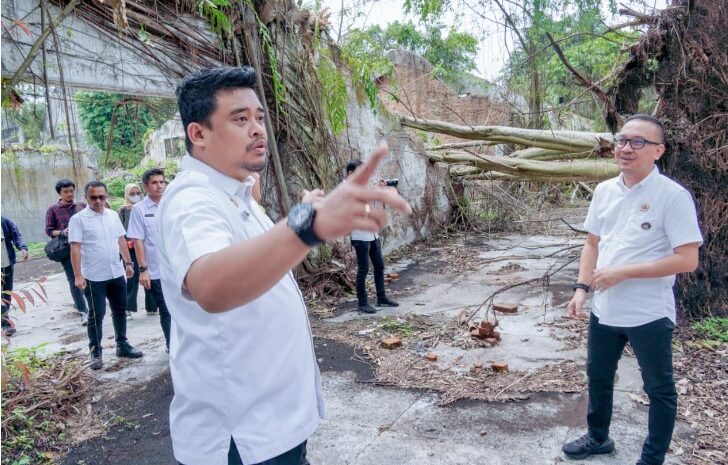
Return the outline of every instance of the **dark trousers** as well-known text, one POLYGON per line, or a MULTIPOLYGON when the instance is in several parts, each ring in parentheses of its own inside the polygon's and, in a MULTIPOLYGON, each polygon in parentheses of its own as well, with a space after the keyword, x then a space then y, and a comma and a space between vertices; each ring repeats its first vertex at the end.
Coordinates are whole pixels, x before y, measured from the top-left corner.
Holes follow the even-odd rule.
POLYGON ((163 294, 161 280, 159 279, 153 279, 151 282, 151 287, 148 291, 151 295, 158 308, 160 316, 160 322, 165 339, 167 350, 169 348, 171 317, 165 302, 163 294))
POLYGON ((79 288, 75 286, 75 277, 71 262, 70 256, 61 262, 68 281, 71 295, 74 302, 74 305, 77 310, 82 313, 87 313, 87 308, 86 303, 84 300, 83 292, 79 288))
POLYGON ((8 315, 10 304, 12 299, 10 294, 6 293, 6 291, 13 291, 13 279, 14 267, 12 264, 11 266, 5 267, 1 269, 2 277, 2 329, 11 326, 8 315))
POLYGON ((650 399, 647 437, 643 445, 641 460, 646 465, 661 465, 671 441, 677 410, 677 395, 673 378, 672 357, 672 336, 674 325, 667 317, 636 327, 616 327, 599 324, 599 319, 592 314, 589 323, 587 373, 589 380, 589 403, 587 419, 590 434, 598 441, 603 441, 608 437, 613 407, 614 380, 618 362, 628 341, 632 347, 640 367, 643 383, 643 388, 650 399))
POLYGON ((133 312, 137 312, 137 300, 139 285, 139 278, 140 272, 134 247, 129 250, 134 272, 133 276, 127 280, 126 303, 126 311, 133 312))
MULTIPOLYGON (((306 440, 302 444, 276 457, 257 464, 249 464, 252 465, 310 465, 306 457, 306 440)), ((244 465, 233 440, 231 437, 229 452, 228 453, 228 465, 244 465)))
POLYGON ((102 350, 103 337, 102 326, 106 308, 106 300, 108 299, 112 314, 112 320, 117 346, 127 342, 126 333, 126 282, 124 276, 106 281, 93 281, 87 280, 87 285, 85 293, 89 309, 87 331, 89 339, 89 347, 93 353, 100 354, 102 350))
POLYGON ((351 242, 356 252, 357 260, 356 293, 357 292, 358 305, 364 305, 368 303, 368 299, 365 284, 369 268, 369 261, 371 260, 373 266, 375 286, 378 300, 385 298, 384 279, 384 263, 382 255, 380 238, 373 241, 368 241, 352 240, 351 242))

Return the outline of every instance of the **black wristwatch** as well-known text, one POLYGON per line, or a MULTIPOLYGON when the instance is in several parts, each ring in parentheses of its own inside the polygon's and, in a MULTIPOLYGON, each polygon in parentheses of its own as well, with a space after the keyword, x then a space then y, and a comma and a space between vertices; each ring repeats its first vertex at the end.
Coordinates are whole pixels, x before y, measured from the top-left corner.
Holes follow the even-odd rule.
POLYGON ((288 213, 287 224, 306 245, 310 247, 314 247, 324 242, 315 233, 313 227, 316 214, 316 210, 311 203, 298 203, 293 206, 288 213))
POLYGON ((589 285, 577 282, 578 283, 573 284, 572 287, 575 292, 577 289, 581 289, 588 293, 590 292, 591 288, 589 285))
POLYGON ((148 268, 144 266, 139 266, 139 273, 144 272, 148 270, 148 268))

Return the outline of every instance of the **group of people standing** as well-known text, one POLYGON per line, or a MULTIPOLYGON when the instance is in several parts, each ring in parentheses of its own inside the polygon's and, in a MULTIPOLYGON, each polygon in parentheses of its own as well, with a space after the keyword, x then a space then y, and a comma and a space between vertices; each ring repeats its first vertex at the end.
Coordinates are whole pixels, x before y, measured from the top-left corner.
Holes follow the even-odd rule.
MULTIPOLYGON (((175 458, 182 465, 307 465, 306 443, 324 414, 321 381, 305 303, 292 272, 316 245, 350 235, 358 258, 358 311, 373 314, 364 283, 370 259, 374 266, 378 306, 398 306, 384 292, 379 232, 389 221, 383 205, 411 215, 412 209, 396 190, 369 182, 388 150, 384 143, 375 149, 366 162, 353 162, 347 168, 347 179, 327 194, 316 189, 290 208, 287 218, 275 223, 257 205, 258 174, 267 164, 265 111, 257 95, 256 70, 244 67, 207 69, 185 77, 176 92, 188 150, 179 173, 160 204, 167 182, 159 169, 146 172, 141 182, 148 195, 143 201, 138 185, 126 186, 127 203, 118 216, 106 207, 107 186, 94 180, 85 186, 86 205, 73 203, 75 185, 69 181, 58 182, 59 202, 47 211, 47 235, 67 234, 73 251, 64 265, 77 310, 87 316, 92 368, 101 368, 101 322, 109 299, 117 342, 117 357, 142 357, 126 340, 126 311, 134 312, 136 278, 156 303, 168 348, 175 396, 170 407, 170 428, 175 458), (164 295, 175 312, 172 334, 164 295)), ((633 347, 650 401, 648 433, 637 465, 662 465, 670 443, 675 420, 677 397, 673 375, 671 344, 676 315, 672 288, 676 274, 694 271, 698 264, 698 249, 703 242, 692 197, 683 187, 661 174, 654 164, 665 153, 664 130, 660 121, 650 115, 633 115, 615 138, 615 158, 622 174, 597 186, 584 226, 588 232, 568 313, 575 318, 588 318, 583 311, 587 292, 595 291, 589 319, 587 368, 589 401, 586 434, 562 446, 564 454, 573 460, 615 451, 610 432, 616 367, 628 341, 633 347)), ((3 223, 3 235, 22 250, 22 244, 3 223)))
MULTIPOLYGON (((145 289, 145 307, 148 315, 159 315, 167 349, 169 345, 171 319, 161 287, 156 244, 157 207, 167 184, 164 172, 154 167, 142 175, 142 185, 147 195, 143 198, 140 186, 132 183, 125 187, 125 203, 117 213, 109 209, 107 185, 99 181, 90 181, 84 188, 84 202, 76 202, 76 187, 74 182, 68 179, 59 180, 54 187, 60 198, 46 211, 45 232, 51 238, 61 237, 68 245, 69 253, 60 260, 68 282, 73 304, 87 330, 90 352, 90 367, 95 370, 102 368, 102 326, 108 300, 116 342, 117 357, 139 358, 144 355, 127 341, 127 320, 136 311, 139 284, 145 289)), ((21 259, 27 258, 27 247, 16 225, 4 216, 2 220, 3 240, 3 291, 12 291, 13 267, 16 261, 15 249, 21 250, 21 259)), ((9 292, 3 292, 2 313, 3 332, 9 336, 16 332, 15 326, 7 314, 11 300, 9 292)))

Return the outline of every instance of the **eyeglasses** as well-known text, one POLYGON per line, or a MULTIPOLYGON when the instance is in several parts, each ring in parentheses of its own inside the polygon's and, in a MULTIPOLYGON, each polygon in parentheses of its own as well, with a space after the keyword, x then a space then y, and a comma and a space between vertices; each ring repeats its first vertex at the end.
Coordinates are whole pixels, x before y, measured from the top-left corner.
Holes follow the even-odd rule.
POLYGON ((99 195, 97 196, 91 195, 87 197, 89 198, 88 199, 92 201, 103 201, 107 199, 107 195, 99 195))
POLYGON ((613 140, 617 148, 622 148, 629 143, 632 149, 638 150, 643 148, 647 144, 657 145, 661 145, 661 143, 648 140, 638 137, 633 138, 619 137, 615 137, 613 140))

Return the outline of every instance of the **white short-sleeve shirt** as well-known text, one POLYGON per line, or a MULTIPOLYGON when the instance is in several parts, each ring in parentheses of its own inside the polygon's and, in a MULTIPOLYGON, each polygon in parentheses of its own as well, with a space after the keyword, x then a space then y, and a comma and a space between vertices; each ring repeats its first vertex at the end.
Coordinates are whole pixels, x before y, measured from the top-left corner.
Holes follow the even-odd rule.
MULTIPOLYGON (((189 156, 182 161, 183 169, 168 186, 159 205, 158 246, 163 291, 169 307, 173 308, 170 351, 170 364, 175 396, 170 407, 170 427, 175 458, 186 465, 226 465, 231 435, 244 463, 258 463, 279 455, 299 445, 314 432, 323 413, 320 379, 306 307, 292 273, 288 273, 262 296, 246 304, 226 312, 210 313, 201 308, 186 291, 184 281, 191 264, 204 255, 216 252, 233 244, 266 233, 274 224, 257 206, 251 196, 253 177, 244 184, 189 156)), ((234 279, 246 280, 246 275, 242 275, 234 279)))
MULTIPOLYGON (((649 262, 672 255, 675 247, 691 243, 702 244, 703 240, 698 224, 695 206, 690 194, 683 186, 660 174, 656 166, 652 173, 639 183, 629 188, 623 183, 622 176, 605 181, 597 186, 583 227, 592 234, 599 237, 597 269, 621 265, 649 262)), ((666 317, 675 322, 676 316, 673 289, 675 275, 658 278, 627 279, 608 289, 595 291, 591 311, 600 318, 600 323, 611 326, 632 327, 642 325, 666 317)))
POLYGON ((138 239, 144 241, 145 263, 143 264, 147 267, 151 279, 161 279, 159 262, 157 254, 157 217, 158 205, 148 197, 147 197, 133 206, 126 235, 130 239, 138 239))
POLYGON ((88 206, 71 217, 69 222, 68 233, 69 243, 81 243, 81 272, 84 278, 91 281, 104 281, 114 279, 124 275, 124 267, 120 256, 119 243, 119 237, 126 235, 123 226, 116 212, 105 208, 102 213, 98 213, 88 206))

